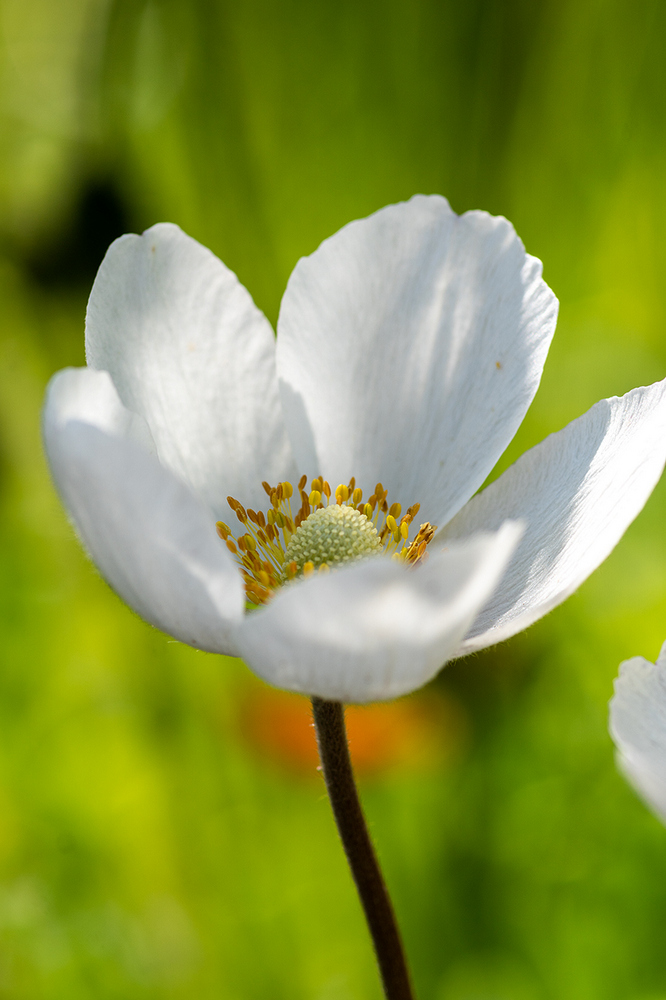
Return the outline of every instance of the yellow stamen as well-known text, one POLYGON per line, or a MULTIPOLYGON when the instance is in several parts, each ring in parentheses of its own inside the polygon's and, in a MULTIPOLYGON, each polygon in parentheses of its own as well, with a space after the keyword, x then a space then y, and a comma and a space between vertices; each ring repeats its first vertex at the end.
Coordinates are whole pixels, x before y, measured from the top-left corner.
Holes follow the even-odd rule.
POLYGON ((382 552, 412 568, 427 558, 427 547, 437 530, 427 522, 421 525, 413 541, 409 541, 410 527, 419 510, 419 503, 413 504, 402 517, 400 503, 388 504, 388 493, 381 482, 376 483, 375 491, 364 505, 362 488, 357 488, 355 478, 337 487, 332 501, 330 484, 321 477, 315 477, 307 493, 307 475, 298 480, 299 509, 293 512, 290 501, 295 492, 291 483, 285 481, 273 486, 266 481, 261 484, 270 502, 266 513, 245 507, 233 497, 228 497, 228 504, 245 530, 235 538, 226 522, 216 521, 217 534, 240 563, 249 605, 256 606, 268 602, 280 586, 302 575, 307 579, 315 572, 326 573, 357 558, 369 558, 382 552), (324 520, 310 523, 305 534, 299 535, 299 529, 314 513, 324 520), (332 505, 333 520, 319 512, 332 505), (349 517, 340 510, 340 520, 333 512, 341 506, 349 510, 349 517), (368 531, 377 543, 368 542, 363 531, 368 531), (328 549, 336 554, 334 558, 325 554, 328 549), (301 553, 296 561, 292 555, 297 552, 301 553))
POLYGON ((349 497, 349 488, 343 484, 340 484, 336 489, 335 494, 337 503, 341 504, 347 501, 349 497))

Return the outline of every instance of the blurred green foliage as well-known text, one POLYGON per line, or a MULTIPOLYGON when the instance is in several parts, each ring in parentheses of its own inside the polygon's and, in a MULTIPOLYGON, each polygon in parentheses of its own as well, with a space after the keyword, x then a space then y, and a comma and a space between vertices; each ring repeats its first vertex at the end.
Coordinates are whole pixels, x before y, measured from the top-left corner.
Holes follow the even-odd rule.
MULTIPOLYGON (((539 396, 502 465, 597 400, 664 376, 666 361, 665 169, 666 165, 666 7, 658 0, 368 0, 364 2, 164 0, 0 0, 0 564, 2 599, 0 687, 0 997, 15 1000, 360 1000, 380 997, 369 944, 318 777, 260 754, 238 719, 256 684, 242 664, 184 649, 141 623, 107 590, 79 549, 50 486, 39 444, 39 409, 46 379, 59 366, 82 363, 84 300, 105 245, 121 231, 171 219, 217 252, 238 274, 273 321, 290 268, 343 223, 419 191, 446 193, 457 211, 478 207, 509 216, 561 300, 561 319, 539 396)), ((639 653, 654 658, 666 633, 666 489, 662 484, 613 556, 568 604, 507 645, 449 667, 430 689, 455 705, 468 733, 457 754, 367 779, 362 792, 404 930, 420 1000, 666 1000, 666 833, 615 774, 605 706, 620 659, 639 653)))

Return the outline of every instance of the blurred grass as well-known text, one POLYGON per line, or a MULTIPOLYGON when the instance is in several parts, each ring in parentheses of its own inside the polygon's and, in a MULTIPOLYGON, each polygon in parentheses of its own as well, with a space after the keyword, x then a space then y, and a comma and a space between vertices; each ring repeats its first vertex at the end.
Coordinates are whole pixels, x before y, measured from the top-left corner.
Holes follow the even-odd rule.
MULTIPOLYGON (((664 7, 659 2, 475 0, 468 2, 223 3, 219 0, 0 1, 0 486, 0 584, 2 595, 0 690, 0 996, 18 1000, 169 998, 356 1000, 379 997, 369 946, 319 781, 306 760, 301 771, 252 743, 241 714, 260 688, 240 663, 194 653, 147 628, 120 604, 85 561, 51 490, 39 444, 38 416, 45 380, 59 366, 81 363, 85 297, 104 247, 120 231, 169 218, 211 247, 232 266, 274 322, 286 279, 297 258, 349 220, 418 191, 446 193, 457 211, 480 207, 509 216, 561 300, 561 319, 539 396, 502 465, 602 397, 663 377, 665 364, 664 7)), ((568 604, 504 647, 450 666, 428 692, 454 706, 461 736, 457 752, 368 776, 363 795, 401 918, 421 1000, 665 1000, 666 833, 616 776, 606 727, 606 704, 619 660, 639 652, 653 658, 666 634, 666 491, 661 485, 614 555, 568 604)))

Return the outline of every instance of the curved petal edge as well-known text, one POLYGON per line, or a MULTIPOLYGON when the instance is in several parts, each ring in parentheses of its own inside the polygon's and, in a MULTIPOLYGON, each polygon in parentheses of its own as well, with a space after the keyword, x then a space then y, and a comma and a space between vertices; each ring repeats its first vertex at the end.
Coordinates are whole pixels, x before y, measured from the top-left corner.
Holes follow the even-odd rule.
POLYGON ((614 683, 614 695, 609 704, 609 731, 617 749, 616 758, 618 767, 641 798, 666 825, 666 642, 655 664, 640 656, 621 663, 619 676, 614 683))
POLYGON ((214 517, 178 478, 162 467, 154 455, 135 439, 136 419, 120 403, 108 373, 86 369, 70 369, 56 374, 49 385, 43 416, 43 430, 45 447, 54 482, 78 535, 99 570, 118 595, 145 620, 187 644, 213 652, 234 654, 233 627, 243 614, 244 600, 241 578, 227 550, 216 535, 214 517))
POLYGON ((109 247, 93 285, 86 316, 86 354, 89 366, 110 372, 123 405, 146 418, 162 464, 177 474, 220 517, 225 517, 227 494, 239 498, 245 506, 257 507, 263 497, 262 479, 273 482, 293 476, 291 451, 280 409, 275 360, 275 338, 272 328, 236 275, 206 248, 172 224, 159 223, 141 235, 123 235, 109 247))
POLYGON ((478 617, 459 650, 460 655, 495 644, 519 632, 565 600, 605 560, 645 504, 662 473, 666 457, 666 380, 596 403, 589 411, 527 452, 499 478, 469 502, 441 533, 444 538, 463 538, 476 531, 496 529, 506 518, 521 519, 527 527, 502 583, 478 617))
POLYGON ((238 652, 252 669, 272 685, 328 699, 360 703, 395 698, 427 683, 450 657, 478 611, 498 583, 523 531, 518 523, 506 523, 496 533, 482 534, 432 554, 425 564, 412 570, 388 558, 378 557, 350 567, 285 586, 266 607, 250 614, 236 630, 238 652))
POLYGON ((277 368, 285 419, 301 470, 322 475, 331 482, 347 482, 352 475, 367 490, 380 480, 403 507, 419 501, 423 518, 443 526, 478 489, 518 429, 536 391, 556 322, 558 302, 542 278, 541 262, 529 255, 508 220, 475 210, 458 216, 443 197, 418 195, 406 202, 385 207, 367 218, 350 223, 297 263, 288 283, 278 319, 277 368))

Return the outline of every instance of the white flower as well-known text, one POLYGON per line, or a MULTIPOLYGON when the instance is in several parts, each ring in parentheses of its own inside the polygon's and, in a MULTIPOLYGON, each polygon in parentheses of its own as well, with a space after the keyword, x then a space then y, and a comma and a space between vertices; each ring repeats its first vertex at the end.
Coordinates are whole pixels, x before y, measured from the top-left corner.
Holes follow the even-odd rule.
POLYGON ((618 767, 643 800, 655 811, 662 821, 666 824, 666 642, 655 664, 639 656, 621 663, 619 675, 614 684, 615 693, 609 704, 609 729, 617 749, 616 758, 618 767))
POLYGON ((333 699, 361 702, 394 697, 426 683, 448 658, 486 647, 518 632, 564 600, 607 556, 650 495, 666 458, 666 387, 662 382, 601 403, 529 452, 482 493, 474 496, 514 435, 535 393, 556 322, 557 302, 508 221, 478 211, 456 216, 443 198, 419 196, 348 225, 296 265, 282 302, 277 337, 236 278, 214 255, 172 225, 157 225, 140 236, 124 236, 110 247, 93 287, 85 326, 88 368, 62 370, 50 383, 44 414, 44 437, 54 480, 80 537, 110 585, 147 621, 192 646, 243 657, 256 672, 275 685, 333 699), (267 604, 247 613, 239 566, 215 530, 216 519, 230 520, 227 495, 258 511, 268 501, 260 483, 297 482, 302 473, 345 485, 352 477, 368 494, 379 480, 402 509, 418 501, 422 519, 440 527, 425 562, 415 568, 390 558, 373 558, 282 586, 267 604))

